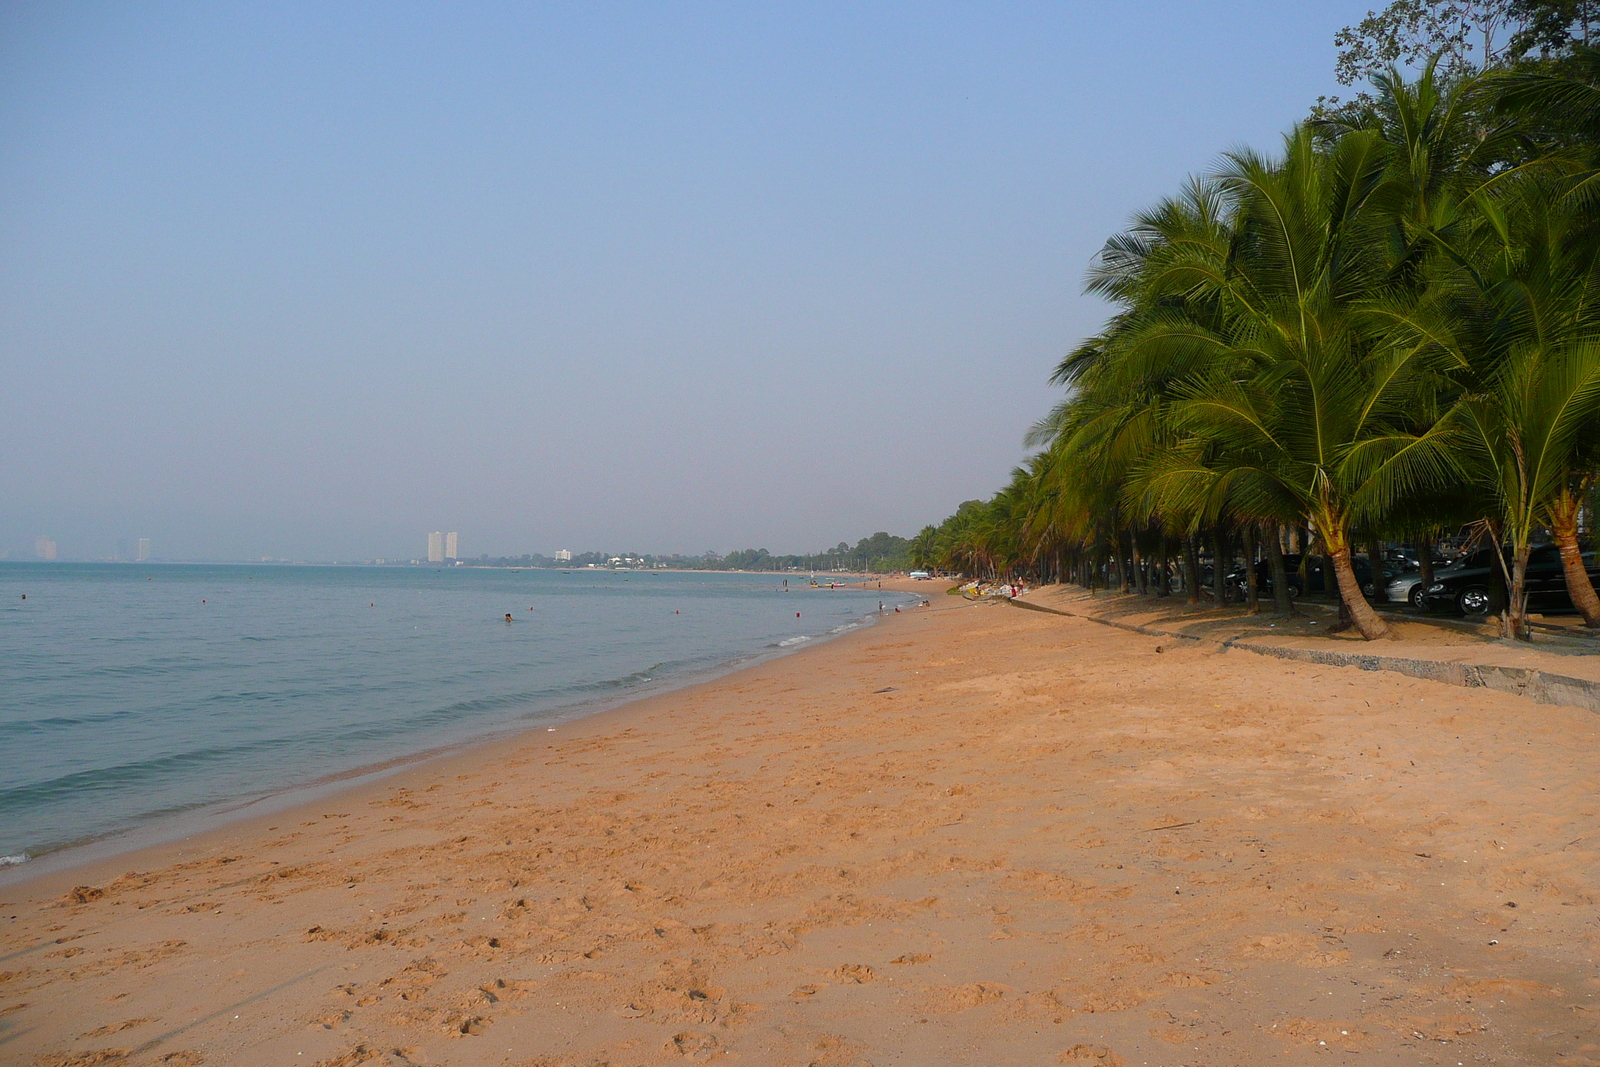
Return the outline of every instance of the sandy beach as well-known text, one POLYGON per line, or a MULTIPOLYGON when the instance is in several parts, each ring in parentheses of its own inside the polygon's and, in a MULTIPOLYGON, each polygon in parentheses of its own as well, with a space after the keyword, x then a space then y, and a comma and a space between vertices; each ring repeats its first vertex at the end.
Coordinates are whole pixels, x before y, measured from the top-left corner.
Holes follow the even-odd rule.
POLYGON ((0 1061, 10 1064, 502 1064, 565 1067, 726 1061, 758 1065, 1600 1064, 1599 723, 1590 712, 1400 676, 1280 661, 1105 628, 1086 621, 932 594, 931 605, 810 650, 561 727, 444 758, 311 805, 0 889, 0 1061))

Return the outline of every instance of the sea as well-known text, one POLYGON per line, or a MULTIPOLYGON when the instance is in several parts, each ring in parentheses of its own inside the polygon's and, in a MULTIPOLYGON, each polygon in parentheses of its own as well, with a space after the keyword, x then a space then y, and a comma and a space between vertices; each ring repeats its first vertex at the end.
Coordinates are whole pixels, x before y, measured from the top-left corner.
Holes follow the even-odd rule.
POLYGON ((0 874, 20 875, 32 861, 94 843, 97 851, 253 811, 264 802, 370 774, 461 744, 560 724, 647 693, 699 680, 856 629, 911 598, 854 582, 835 589, 811 589, 806 575, 454 567, 56 563, 0 562, 0 874))

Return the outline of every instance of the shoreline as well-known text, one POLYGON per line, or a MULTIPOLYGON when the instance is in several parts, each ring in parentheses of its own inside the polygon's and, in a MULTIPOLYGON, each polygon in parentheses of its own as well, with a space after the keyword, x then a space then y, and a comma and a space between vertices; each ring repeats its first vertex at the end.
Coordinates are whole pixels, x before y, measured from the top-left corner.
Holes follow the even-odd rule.
POLYGON ((853 580, 905 580, 905 574, 884 574, 861 572, 778 571, 698 568, 671 568, 492 566, 463 561, 459 564, 391 563, 378 564, 352 561, 248 561, 164 560, 127 561, 99 559, 9 559, 0 557, 0 564, 35 566, 64 565, 93 565, 142 567, 179 566, 212 566, 286 568, 305 567, 344 567, 354 569, 396 571, 444 570, 511 571, 551 571, 561 573, 602 573, 729 574, 786 578, 801 574, 810 576, 820 573, 853 580))
POLYGON ((817 648, 880 624, 885 613, 869 611, 837 632, 827 631, 791 645, 778 643, 685 675, 647 684, 642 690, 561 705, 540 713, 552 716, 533 723, 508 724, 472 737, 403 754, 277 788, 263 794, 216 801, 182 811, 161 813, 113 834, 53 848, 18 863, 0 866, 0 894, 25 885, 31 880, 134 857, 146 851, 222 831, 255 820, 290 817, 297 809, 338 799, 346 791, 354 792, 453 757, 492 752, 497 748, 620 710, 634 703, 716 681, 741 671, 817 648))
POLYGON ((1600 727, 1593 714, 1401 676, 1235 656, 1077 619, 931 595, 931 604, 818 647, 584 718, 550 735, 446 757, 321 802, 0 892, 0 1055, 39 1067, 305 1063, 309 1067, 657 1065, 735 1058, 762 1064, 1118 1064, 1359 1062, 1372 1065, 1589 1063, 1598 1049, 1600 845, 1589 843, 1600 727))

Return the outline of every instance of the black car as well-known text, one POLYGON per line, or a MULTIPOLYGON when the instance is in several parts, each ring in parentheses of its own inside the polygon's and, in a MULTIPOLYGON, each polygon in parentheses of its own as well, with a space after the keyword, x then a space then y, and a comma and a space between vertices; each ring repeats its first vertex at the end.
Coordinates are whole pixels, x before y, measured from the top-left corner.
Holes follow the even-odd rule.
MULTIPOLYGON (((1291 596, 1300 596, 1308 587, 1313 594, 1337 589, 1337 578, 1330 572, 1324 575, 1325 557, 1313 556, 1302 571, 1302 555, 1285 553, 1284 560, 1291 596)), ((1379 595, 1380 591, 1374 588, 1371 578, 1371 568, 1365 556, 1355 554, 1351 559, 1353 574, 1368 597, 1379 595)), ((1264 559, 1256 563, 1258 588, 1263 596, 1271 595, 1272 587, 1269 561, 1264 559)), ((1385 559, 1382 565, 1386 582, 1399 575, 1404 561, 1385 559)), ((1244 576, 1241 570, 1236 577, 1241 586, 1244 576)))
MULTIPOLYGON (((1484 548, 1435 573, 1433 582, 1421 594, 1419 606, 1426 611, 1454 610, 1469 616, 1486 616, 1504 611, 1508 600, 1505 576, 1510 567, 1510 550, 1500 550, 1505 561, 1504 568, 1496 558, 1497 549, 1484 548)), ((1531 612, 1569 612, 1574 611, 1557 545, 1550 544, 1532 548, 1526 570, 1527 609, 1531 612)), ((1600 582, 1600 565, 1594 552, 1586 552, 1583 557, 1591 581, 1600 582)))

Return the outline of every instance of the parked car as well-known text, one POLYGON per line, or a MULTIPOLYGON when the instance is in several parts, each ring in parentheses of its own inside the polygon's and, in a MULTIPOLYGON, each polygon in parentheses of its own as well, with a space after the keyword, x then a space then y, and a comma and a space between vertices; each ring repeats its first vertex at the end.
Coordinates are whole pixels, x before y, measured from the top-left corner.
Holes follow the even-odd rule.
POLYGON ((915 580, 931 580, 931 575, 928 571, 920 570, 914 570, 909 573, 909 578, 915 580))
MULTIPOLYGON (((1301 554, 1285 554, 1284 559, 1292 595, 1300 595, 1305 592, 1320 593, 1336 589, 1338 582, 1324 556, 1313 556, 1305 566, 1305 573, 1301 574, 1302 558, 1301 554), (1325 565, 1330 573, 1324 576, 1325 565)), ((1364 593, 1369 597, 1377 597, 1378 591, 1372 580, 1371 568, 1364 554, 1352 557, 1352 569, 1364 593)), ((1270 569, 1266 560, 1257 564, 1258 582, 1263 589, 1270 589, 1270 569)), ((1383 560, 1384 578, 1391 578, 1399 573, 1401 562, 1396 560, 1383 560)))
MULTIPOLYGON (((1510 565, 1510 551, 1484 547, 1435 574, 1435 580, 1422 595, 1420 607, 1428 611, 1457 611, 1464 615, 1482 617, 1505 610, 1508 597, 1505 574, 1510 565), (1495 558, 1497 550, 1503 554, 1505 565, 1495 558)), ((1527 605, 1530 612, 1557 613, 1574 611, 1557 545, 1536 546, 1530 553, 1526 574, 1527 605)), ((1594 552, 1586 552, 1583 557, 1590 580, 1600 583, 1600 565, 1594 552)))
MULTIPOLYGON (((1242 564, 1236 563, 1224 577, 1230 592, 1230 596, 1241 603, 1247 595, 1247 572, 1242 564)), ((1269 599, 1274 595, 1269 563, 1265 560, 1260 560, 1255 566, 1258 596, 1263 599, 1269 599)), ((1291 597, 1299 595, 1291 573, 1290 590, 1291 597)))
MULTIPOLYGON (((1414 550, 1406 549, 1399 560, 1400 565, 1398 571, 1390 575, 1385 588, 1386 599, 1390 602, 1403 602, 1420 609, 1422 596, 1426 592, 1421 583, 1421 570, 1414 550)), ((1434 556, 1433 567, 1435 573, 1451 565, 1452 561, 1434 556)), ((1386 574, 1390 571, 1386 565, 1386 574)))
MULTIPOLYGON (((1391 578, 1384 588, 1386 601, 1408 603, 1413 607, 1420 609, 1423 595, 1426 591, 1422 585, 1420 568, 1414 565, 1391 578)), ((1448 563, 1437 563, 1435 569, 1435 573, 1449 565, 1448 563)))

